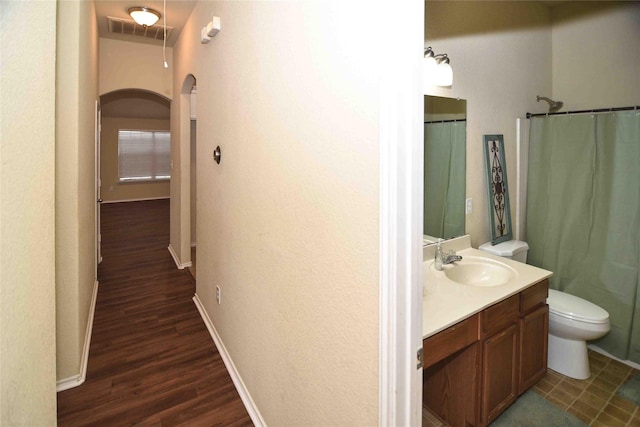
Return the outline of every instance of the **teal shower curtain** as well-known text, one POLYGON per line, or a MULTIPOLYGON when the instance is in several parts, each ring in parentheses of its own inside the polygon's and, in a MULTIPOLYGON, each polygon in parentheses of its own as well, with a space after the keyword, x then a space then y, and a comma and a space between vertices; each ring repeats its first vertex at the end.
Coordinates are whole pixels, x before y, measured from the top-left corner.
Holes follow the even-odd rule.
POLYGON ((527 199, 527 239, 530 246, 529 263, 554 272, 550 282, 551 287, 582 297, 604 308, 610 314, 611 332, 596 344, 617 357, 640 363, 640 134, 640 111, 624 111, 614 113, 548 116, 531 118, 527 199))
POLYGON ((447 238, 460 236, 464 234, 464 203, 466 187, 466 122, 462 121, 424 123, 424 213, 424 234, 436 237, 447 238))

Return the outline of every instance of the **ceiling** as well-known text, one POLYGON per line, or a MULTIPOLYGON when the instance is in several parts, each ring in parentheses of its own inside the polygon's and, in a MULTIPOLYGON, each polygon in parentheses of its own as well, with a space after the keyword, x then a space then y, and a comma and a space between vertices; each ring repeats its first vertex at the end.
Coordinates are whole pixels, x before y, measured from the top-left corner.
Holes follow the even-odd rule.
POLYGON ((167 39, 167 46, 173 47, 181 31, 189 17, 198 0, 166 0, 166 16, 163 13, 163 0, 94 0, 98 25, 99 37, 108 38, 155 45, 162 45, 162 40, 156 40, 151 38, 132 35, 113 33, 109 32, 108 17, 124 19, 128 21, 133 21, 127 12, 130 7, 139 6, 146 6, 159 12, 163 15, 155 26, 162 26, 165 18, 167 27, 174 27, 167 39))

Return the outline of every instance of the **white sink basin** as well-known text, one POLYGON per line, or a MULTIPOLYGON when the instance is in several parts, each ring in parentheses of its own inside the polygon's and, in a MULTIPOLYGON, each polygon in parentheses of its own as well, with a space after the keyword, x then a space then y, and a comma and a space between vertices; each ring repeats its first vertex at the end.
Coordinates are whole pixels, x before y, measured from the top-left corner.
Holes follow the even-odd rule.
POLYGON ((443 272, 447 278, 457 283, 470 286, 487 287, 503 285, 518 277, 517 271, 513 268, 503 263, 487 258, 471 256, 466 256, 460 261, 443 266, 443 272))

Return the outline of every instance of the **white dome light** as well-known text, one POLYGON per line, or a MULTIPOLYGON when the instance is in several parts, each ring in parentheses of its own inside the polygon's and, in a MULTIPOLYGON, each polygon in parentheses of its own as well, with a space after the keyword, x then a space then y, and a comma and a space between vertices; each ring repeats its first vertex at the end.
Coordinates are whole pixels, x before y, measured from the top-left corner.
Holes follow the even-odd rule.
POLYGON ((146 7, 131 7, 128 11, 133 20, 139 25, 147 27, 152 26, 160 19, 161 15, 160 13, 150 8, 146 7))

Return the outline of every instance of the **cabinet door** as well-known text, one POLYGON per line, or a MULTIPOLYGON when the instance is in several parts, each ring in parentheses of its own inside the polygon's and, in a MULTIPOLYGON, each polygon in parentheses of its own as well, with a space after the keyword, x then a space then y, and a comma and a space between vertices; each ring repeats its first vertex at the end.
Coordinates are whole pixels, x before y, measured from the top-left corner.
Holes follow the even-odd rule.
POLYGON ((479 366, 480 344, 475 342, 464 349, 425 369, 423 373, 423 405, 447 425, 453 427, 466 427, 478 425, 479 407, 478 402, 479 366))
POLYGON ((518 353, 519 341, 518 324, 514 323, 484 341, 482 363, 483 368, 482 387, 482 424, 486 425, 493 420, 517 398, 518 392, 518 353))
POLYGON ((547 368, 548 323, 548 306, 546 305, 526 315, 520 319, 520 357, 519 394, 523 393, 537 382, 546 374, 547 368))

